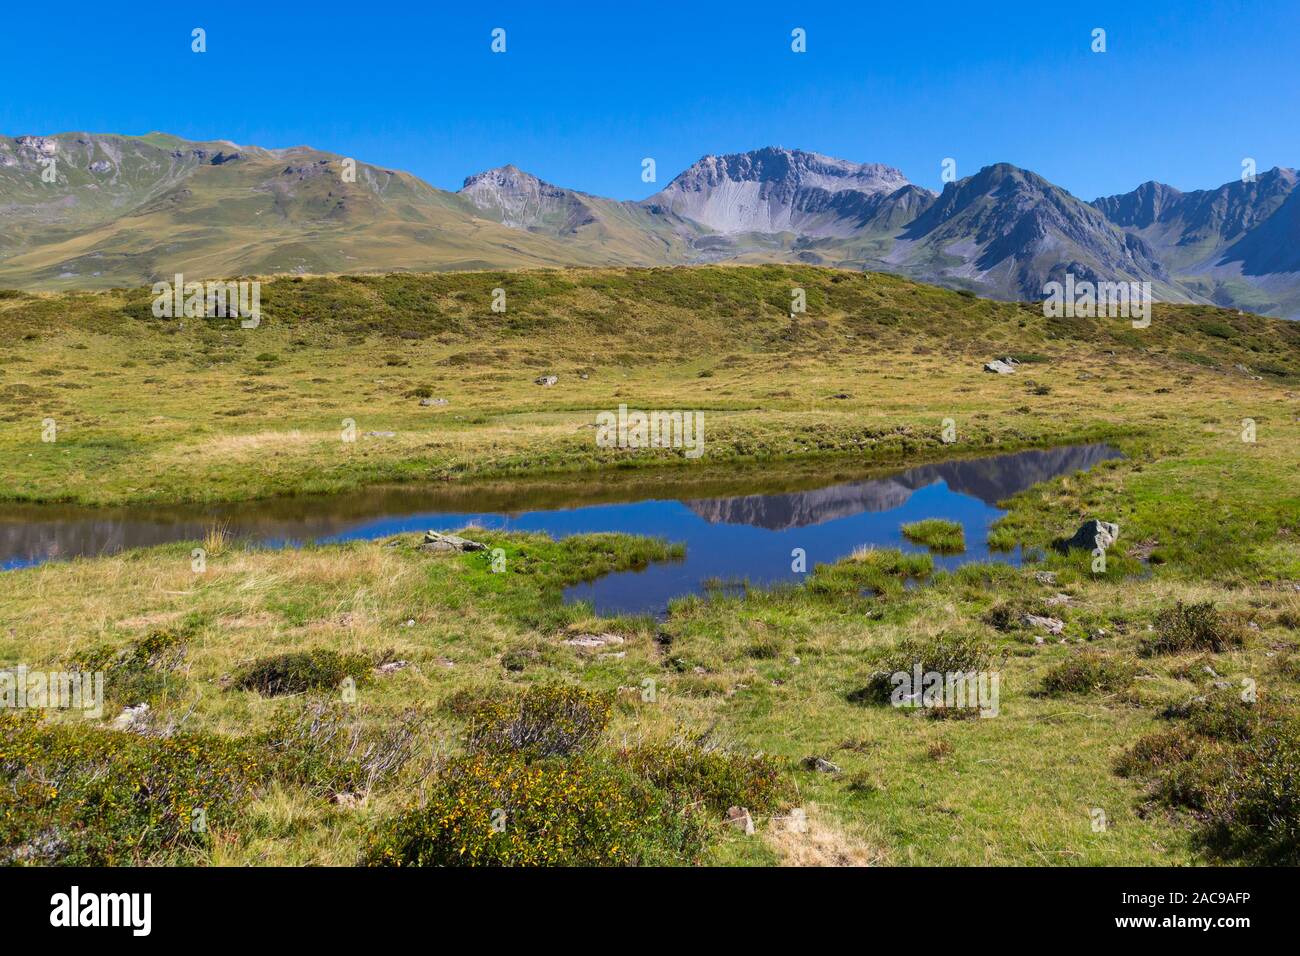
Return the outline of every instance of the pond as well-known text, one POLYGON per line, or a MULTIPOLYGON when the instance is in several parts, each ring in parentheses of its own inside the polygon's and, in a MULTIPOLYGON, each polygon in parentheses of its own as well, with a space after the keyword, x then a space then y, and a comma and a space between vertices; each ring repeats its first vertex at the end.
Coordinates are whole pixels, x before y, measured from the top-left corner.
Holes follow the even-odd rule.
POLYGON ((900 525, 925 518, 946 518, 963 524, 967 550, 958 554, 933 556, 938 569, 985 559, 1020 564, 1020 551, 990 552, 987 543, 988 528, 1004 513, 996 503, 1041 481, 1090 468, 1121 453, 1107 444, 1088 444, 929 464, 853 480, 805 475, 785 489, 769 475, 711 483, 627 483, 547 485, 373 489, 353 494, 251 502, 214 507, 101 509, 31 506, 0 508, 0 568, 11 569, 54 559, 105 554, 168 542, 200 539, 215 522, 225 523, 232 534, 266 547, 384 537, 401 532, 456 529, 472 524, 487 528, 545 532, 557 538, 585 532, 620 532, 661 537, 687 545, 685 559, 612 574, 567 589, 566 599, 590 601, 599 613, 662 613, 672 598, 704 591, 710 580, 766 585, 803 578, 794 568, 793 549, 803 549, 809 572, 816 563, 833 562, 866 545, 926 551, 901 536, 900 525))

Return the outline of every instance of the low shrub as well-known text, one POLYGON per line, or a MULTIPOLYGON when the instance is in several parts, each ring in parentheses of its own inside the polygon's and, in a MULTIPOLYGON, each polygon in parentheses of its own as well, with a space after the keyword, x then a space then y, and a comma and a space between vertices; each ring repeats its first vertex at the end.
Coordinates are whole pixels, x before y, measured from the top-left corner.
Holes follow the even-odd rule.
POLYGON ((1300 865, 1300 726, 1293 722, 1286 726, 1265 732, 1231 767, 1228 786, 1215 793, 1210 805, 1214 829, 1208 839, 1226 854, 1245 856, 1257 862, 1276 865, 1300 865))
POLYGON ((690 816, 674 813, 652 789, 607 766, 584 759, 571 762, 527 761, 521 754, 490 756, 479 752, 448 763, 421 804, 380 825, 369 839, 361 861, 372 866, 615 866, 692 861, 703 846, 704 831, 690 816))
POLYGON ((409 708, 396 713, 368 713, 353 705, 319 700, 278 712, 270 728, 258 735, 258 743, 268 753, 277 778, 305 786, 317 795, 331 795, 345 792, 363 794, 392 783, 411 759, 419 744, 427 715, 420 708, 409 708))
POLYGON ((982 617, 982 621, 1000 632, 1007 632, 1015 630, 1023 626, 1024 617, 1036 606, 1025 600, 1016 599, 1009 601, 1000 601, 993 605, 982 617))
POLYGON ((1093 651, 1083 651, 1052 667, 1044 678, 1042 692, 1051 697, 1065 694, 1116 693, 1125 689, 1132 683, 1136 675, 1136 667, 1132 662, 1121 660, 1093 651))
POLYGON ((184 685, 184 681, 176 672, 184 660, 186 643, 201 625, 198 619, 191 618, 174 627, 155 630, 120 650, 104 645, 91 648, 70 659, 70 667, 81 672, 104 672, 104 695, 107 703, 118 706, 132 706, 145 702, 153 704, 184 685))
POLYGON ((515 695, 508 687, 499 683, 458 689, 439 701, 439 710, 462 719, 472 718, 477 710, 485 704, 499 705, 511 699, 515 695))
POLYGON ((1244 630, 1239 621, 1217 610, 1211 601, 1189 604, 1179 601, 1172 607, 1159 611, 1154 622, 1155 635, 1142 642, 1141 652, 1148 655, 1179 653, 1191 651, 1207 651, 1218 654, 1230 647, 1240 647, 1244 642, 1244 630))
POLYGON ((1190 760, 1199 748, 1198 740, 1182 728, 1149 734, 1141 738, 1118 759, 1115 772, 1124 777, 1139 777, 1170 765, 1190 760))
POLYGON ((265 696, 278 696, 340 687, 346 678, 351 678, 358 685, 365 683, 371 675, 371 662, 364 655, 342 654, 326 648, 286 653, 257 659, 236 674, 232 685, 240 689, 257 691, 265 696))
POLYGON ((1165 717, 1182 721, 1176 728, 1140 739, 1120 760, 1115 768, 1121 775, 1147 778, 1150 797, 1156 803, 1192 811, 1200 825, 1197 842, 1214 855, 1273 865, 1300 865, 1300 717, 1281 707, 1243 701, 1229 692, 1200 698, 1165 711, 1165 717))
POLYGON ((790 785, 774 758, 762 755, 747 755, 717 750, 706 750, 689 742, 637 746, 620 751, 616 760, 639 777, 667 794, 676 806, 699 805, 719 815, 735 804, 757 812, 772 811, 784 806, 792 796, 790 785))
POLYGON ((180 734, 169 737, 149 737, 103 729, 90 724, 45 722, 36 714, 0 715, 0 792, 0 863, 57 864, 96 866, 145 864, 177 859, 179 853, 208 847, 211 830, 236 820, 252 791, 267 778, 265 763, 247 742, 210 734, 180 734))
POLYGON ((591 746, 610 721, 614 697, 613 693, 588 691, 582 688, 559 685, 537 685, 529 688, 519 697, 500 701, 488 700, 479 705, 472 715, 468 741, 469 750, 493 752, 512 751, 539 757, 564 756, 580 752, 591 746))

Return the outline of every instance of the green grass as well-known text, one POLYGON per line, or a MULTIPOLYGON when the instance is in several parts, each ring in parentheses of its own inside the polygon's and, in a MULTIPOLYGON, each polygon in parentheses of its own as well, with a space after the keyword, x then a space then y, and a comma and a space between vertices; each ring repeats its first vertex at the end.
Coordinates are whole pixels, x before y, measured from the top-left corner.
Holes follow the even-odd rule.
MULTIPOLYGON (((1259 747, 1240 741, 1241 712, 1197 714, 1187 701, 1253 685, 1284 727, 1300 706, 1300 489, 1295 478, 1297 327, 1202 307, 1158 307, 1149 337, 1102 322, 1050 325, 1031 307, 974 300, 889 277, 769 267, 279 280, 267 287, 268 321, 258 330, 152 321, 140 290, 79 296, 0 298, 0 451, 8 462, 0 492, 13 501, 156 502, 236 499, 437 478, 466 501, 503 501, 538 475, 601 500, 611 487, 734 494, 737 475, 761 488, 812 487, 885 465, 1087 439, 1110 439, 1125 457, 1038 484, 1007 501, 990 543, 1023 551, 1025 567, 990 562, 937 573, 931 554, 869 549, 812 569, 801 584, 681 598, 663 618, 604 618, 561 597, 569 584, 682 556, 673 542, 608 534, 564 538, 466 529, 507 559, 495 572, 491 553, 424 554, 416 536, 265 552, 211 534, 206 573, 192 571, 189 542, 8 572, 0 599, 0 667, 103 666, 111 706, 101 723, 49 717, 69 737, 14 735, 6 768, 55 755, 71 788, 63 798, 32 789, 14 807, 38 807, 40 825, 94 824, 81 859, 103 859, 122 832, 149 834, 132 859, 239 865, 355 864, 378 845, 438 856, 448 845, 413 808, 424 785, 483 812, 500 776, 525 773, 510 747, 529 688, 567 687, 612 703, 607 724, 582 722, 580 747, 536 760, 594 761, 582 783, 620 803, 598 842, 612 862, 1145 865, 1286 860, 1293 817, 1266 812, 1295 760, 1291 740, 1252 709, 1244 720, 1270 730, 1259 747), (883 664, 932 659, 965 666, 964 647, 1001 676, 998 716, 955 721, 853 699, 883 664), (705 410, 705 458, 594 446, 594 413, 621 404, 705 410), (238 748, 154 768, 161 745, 107 730, 117 707, 148 700, 150 725, 238 748), (1120 536, 1097 571, 1091 554, 1051 549, 1089 517, 1119 523, 1120 536), (173 839, 193 780, 216 787, 211 839, 173 839), (458 790, 442 772, 472 758, 476 715, 509 715, 473 781, 458 790), (1034 356, 1052 391, 1027 395, 1023 380, 982 374, 981 361, 1008 352, 1034 356), (302 696, 268 696, 238 679, 248 673, 324 675, 302 696), (179 796, 157 812, 126 799, 151 780, 179 796), (731 800, 749 802, 758 832, 746 837, 721 820, 731 800), (1193 777, 1170 776, 1153 761, 1185 744, 1193 777), (807 288, 811 313, 794 324, 784 310, 791 283, 807 288), (647 821, 635 849, 606 840, 628 817, 647 821), (1025 614, 1060 617, 1065 632, 1040 643, 1025 614), (339 442, 341 418, 396 438, 339 442), (133 811, 111 821, 83 816, 99 795, 133 811), (564 643, 581 634, 622 636, 615 652, 564 643), (512 311, 493 315, 482 296, 507 281, 512 311), (330 684, 342 673, 362 676, 349 703, 330 684), (246 778, 238 760, 248 745, 268 772, 246 778), (1211 815, 1172 797, 1199 794, 1215 804, 1211 815), (39 441, 44 416, 60 422, 57 443, 39 441), (805 769, 814 754, 840 766, 838 775, 805 769), (786 799, 806 813, 806 829, 790 829, 786 799), (1178 746, 1140 742, 1178 726, 1178 746), (1281 368, 1257 382, 1232 366, 1281 368), (531 384, 546 370, 561 375, 555 389, 531 384), (424 393, 450 399, 447 407, 419 407, 424 393), (956 421, 956 443, 943 442, 943 419, 956 421), (1228 338, 1197 327, 1199 321, 1223 323, 1228 338), (310 728, 335 728, 326 746, 310 728)), ((553 851, 544 816, 509 851, 520 861, 553 851)), ((554 798, 550 762, 537 791, 566 827, 586 825, 554 798)), ((9 835, 7 849, 28 855, 54 846, 9 835)))
POLYGON ((919 521, 903 524, 901 530, 904 536, 913 542, 925 545, 933 552, 941 554, 950 554, 959 553, 965 550, 964 528, 959 522, 943 519, 925 519, 919 521))
POLYGON ((371 485, 652 469, 699 470, 831 461, 860 466, 1139 435, 1187 444, 1208 417, 1225 429, 1253 416, 1264 439, 1286 416, 1285 390, 1300 379, 1300 331, 1295 324, 1201 306, 1157 306, 1151 327, 1139 334, 1118 320, 1056 325, 1028 305, 975 300, 892 276, 773 264, 769 266, 372 276, 268 280, 263 289, 263 323, 249 330, 232 320, 155 320, 148 288, 0 299, 0 452, 9 464, 0 477, 0 500, 94 504, 208 502, 355 489, 371 485), (689 461, 676 449, 598 448, 594 416, 625 403, 634 409, 695 410, 705 415, 705 455, 689 461), (1049 395, 1026 394, 1023 379, 982 374, 983 361, 1008 352, 1028 356, 1053 383, 1049 395), (789 289, 805 288, 810 310, 795 323, 788 316, 789 289), (1209 320, 1232 327, 1230 340, 1206 334, 1197 324, 1209 320), (1258 383, 1234 369, 1238 363, 1275 370, 1258 383), (492 289, 508 291, 509 311, 491 312, 492 289), (560 376, 553 389, 532 384, 544 372, 560 376), (41 441, 46 419, 56 422, 56 442, 41 441), (944 420, 955 423, 956 442, 944 443, 944 420), (355 422, 356 442, 342 441, 346 421, 355 422), (446 406, 420 407, 421 397, 446 398, 446 406))

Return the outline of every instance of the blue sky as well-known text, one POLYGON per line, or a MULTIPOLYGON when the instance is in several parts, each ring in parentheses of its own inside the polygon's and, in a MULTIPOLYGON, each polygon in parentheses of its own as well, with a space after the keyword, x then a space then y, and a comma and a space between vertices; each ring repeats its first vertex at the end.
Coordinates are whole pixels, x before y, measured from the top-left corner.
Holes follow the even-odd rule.
POLYGON ((782 145, 897 166, 915 183, 938 189, 943 158, 955 158, 959 177, 999 160, 1030 168, 1087 200, 1156 179, 1184 189, 1207 188, 1238 178, 1243 157, 1254 157, 1260 169, 1300 165, 1300 2, 952 3, 746 4, 418 3, 77 2, 63 4, 8 4, 0 56, 6 65, 0 101, 0 132, 10 135, 78 130, 133 133, 161 130, 196 139, 226 139, 271 147, 304 144, 411 172, 452 190, 470 173, 510 161, 556 184, 620 198, 643 198, 702 155, 782 145), (190 30, 207 29, 208 53, 191 53, 190 30), (641 159, 656 159, 659 183, 641 182, 641 159), (807 30, 807 53, 790 52, 790 31, 807 30), (506 54, 489 51, 494 27, 506 29, 506 54), (1107 53, 1091 53, 1091 31, 1106 29, 1107 53))

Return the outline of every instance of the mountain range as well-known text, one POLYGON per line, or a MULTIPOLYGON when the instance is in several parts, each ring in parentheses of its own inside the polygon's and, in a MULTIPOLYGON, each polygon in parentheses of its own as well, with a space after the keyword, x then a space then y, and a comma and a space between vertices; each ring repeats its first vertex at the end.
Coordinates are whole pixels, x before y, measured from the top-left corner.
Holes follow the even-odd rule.
POLYGON ((790 261, 895 273, 996 298, 1037 300, 1051 280, 1149 281, 1158 300, 1205 303, 1300 319, 1300 200, 1295 169, 1277 168, 1209 190, 1186 192, 1151 181, 1126 194, 1085 202, 1033 172, 1002 162, 946 185, 937 193, 911 183, 895 168, 777 147, 701 158, 650 198, 637 202, 608 199, 550 184, 510 164, 471 175, 457 193, 437 189, 412 175, 305 147, 267 149, 224 141, 194 142, 157 132, 144 136, 70 133, 0 139, 0 285, 32 289, 97 288, 151 283, 180 271, 195 279, 247 274, 424 271, 532 267, 790 261))

